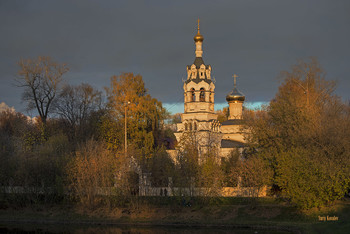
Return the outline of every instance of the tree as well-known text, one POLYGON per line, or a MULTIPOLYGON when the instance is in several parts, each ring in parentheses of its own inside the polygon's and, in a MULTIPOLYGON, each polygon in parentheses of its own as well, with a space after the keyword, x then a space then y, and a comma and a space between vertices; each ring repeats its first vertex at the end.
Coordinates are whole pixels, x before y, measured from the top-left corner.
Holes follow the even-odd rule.
POLYGON ((17 80, 18 82, 18 86, 25 88, 22 96, 22 100, 27 102, 27 106, 28 110, 37 109, 42 122, 45 124, 48 116, 51 110, 52 104, 58 92, 60 83, 62 82, 62 75, 68 71, 67 65, 63 64, 59 64, 53 61, 52 61, 50 57, 44 57, 40 56, 36 59, 32 60, 32 59, 22 60, 18 62, 20 69, 18 73, 19 77, 17 80))
POLYGON ((208 154, 206 157, 199 166, 198 175, 197 174, 198 187, 201 187, 202 191, 202 196, 209 197, 216 197, 221 195, 221 190, 223 186, 224 182, 224 174, 221 167, 217 157, 216 156, 212 154, 208 154))
POLYGON ((27 118, 22 114, 14 111, 8 108, 0 111, 0 162, 1 160, 0 169, 0 186, 7 186, 13 182, 14 175, 18 165, 18 161, 15 159, 14 155, 17 150, 19 144, 18 144, 21 140, 27 129, 29 124, 27 118))
POLYGON ((225 187, 236 187, 238 184, 238 178, 240 175, 236 173, 238 165, 239 165, 240 161, 241 154, 238 149, 231 151, 227 158, 223 158, 221 164, 221 169, 223 173, 224 178, 223 179, 223 183, 225 187))
POLYGON ((184 132, 180 140, 178 149, 177 158, 177 164, 181 174, 178 176, 185 180, 185 184, 189 182, 191 177, 195 178, 197 176, 199 168, 200 153, 198 140, 197 135, 193 132, 184 132))
POLYGON ((83 83, 83 84, 77 86, 67 85, 64 86, 59 94, 54 106, 55 111, 61 118, 65 120, 68 124, 69 129, 73 132, 72 137, 73 139, 82 138, 87 138, 87 130, 91 127, 88 123, 94 112, 96 112, 102 109, 102 93, 91 86, 91 85, 83 83))
POLYGON ((305 208, 324 205, 343 196, 349 187, 350 183, 349 144, 350 139, 349 114, 349 108, 336 96, 332 94, 335 86, 334 82, 325 80, 325 74, 315 58, 308 61, 301 61, 289 71, 282 72, 281 76, 284 80, 275 97, 264 110, 253 113, 246 117, 249 134, 248 137, 250 157, 257 157, 263 159, 274 170, 274 183, 281 188, 284 195, 299 206, 305 208))
POLYGON ((106 149, 102 143, 94 141, 88 141, 76 151, 69 164, 67 171, 69 183, 74 195, 80 203, 90 208, 92 208, 101 202, 101 191, 103 195, 103 190, 98 190, 115 185, 117 172, 122 172, 120 166, 117 170, 117 159, 114 153, 106 149))
POLYGON ((175 177, 174 183, 176 187, 184 188, 184 193, 192 196, 195 192, 199 192, 200 196, 207 197, 219 196, 224 182, 224 173, 220 165, 218 154, 218 142, 219 136, 215 133, 209 133, 207 132, 202 134, 196 131, 185 131, 181 137, 177 149, 177 156, 175 166, 175 177))
POLYGON ((172 160, 165 150, 164 146, 155 152, 153 157, 150 159, 149 164, 151 175, 152 185, 158 187, 167 187, 169 182, 168 178, 173 176, 174 166, 174 164, 172 160))
POLYGON ((101 108, 102 98, 102 93, 94 89, 91 85, 84 83, 78 86, 65 85, 59 95, 58 100, 55 106, 56 112, 63 118, 69 122, 72 127, 83 124, 87 119, 91 112, 96 111, 101 108))
POLYGON ((248 187, 250 190, 250 195, 258 197, 261 189, 267 186, 271 185, 272 175, 273 171, 267 161, 260 157, 253 156, 246 159, 240 160, 235 168, 231 171, 232 175, 233 183, 237 178, 241 184, 239 185, 243 187, 248 187))
POLYGON ((22 186, 34 187, 38 188, 37 195, 40 195, 40 188, 45 189, 46 187, 49 194, 52 188, 62 191, 64 171, 67 161, 66 155, 70 152, 70 147, 68 139, 64 134, 58 132, 58 134, 51 136, 41 144, 33 145, 30 150, 22 149, 24 150, 17 149, 15 160, 18 162, 18 169, 15 176, 16 178, 16 184, 22 186))
POLYGON ((276 183, 282 189, 282 193, 301 208, 307 208, 323 206, 335 200, 343 198, 345 193, 349 187, 349 160, 339 160, 339 158, 333 156, 330 157, 323 152, 322 149, 316 148, 312 148, 310 149, 302 147, 294 148, 280 153, 277 159, 276 175, 276 183))
POLYGON ((178 113, 174 114, 170 116, 171 118, 171 124, 174 124, 181 123, 181 113, 178 113))
POLYGON ((221 110, 216 111, 216 113, 218 116, 218 121, 221 123, 227 120, 228 120, 229 110, 228 112, 228 107, 225 107, 221 110))
POLYGON ((125 118, 125 108, 126 106, 127 120, 127 129, 128 141, 143 153, 141 155, 148 157, 152 154, 154 148, 160 145, 161 139, 158 139, 159 133, 162 129, 163 121, 167 114, 161 103, 157 99, 153 98, 148 94, 141 76, 139 75, 134 76, 132 73, 124 73, 119 76, 113 76, 111 79, 111 87, 107 88, 108 100, 109 98, 110 117, 106 124, 123 127, 115 130, 111 129, 106 132, 105 135, 106 135, 115 142, 124 142, 124 140, 119 138, 120 132, 124 132, 124 124, 112 124, 113 121, 124 122, 125 118))

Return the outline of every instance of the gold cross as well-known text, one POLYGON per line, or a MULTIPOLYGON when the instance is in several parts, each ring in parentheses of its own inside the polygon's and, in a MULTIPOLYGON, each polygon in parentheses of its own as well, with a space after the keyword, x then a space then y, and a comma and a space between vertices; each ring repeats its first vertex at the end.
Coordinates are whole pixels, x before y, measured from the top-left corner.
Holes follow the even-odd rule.
POLYGON ((198 33, 200 29, 200 19, 198 17, 198 33))
POLYGON ((234 78, 234 87, 236 87, 236 78, 238 77, 235 73, 232 77, 234 78))

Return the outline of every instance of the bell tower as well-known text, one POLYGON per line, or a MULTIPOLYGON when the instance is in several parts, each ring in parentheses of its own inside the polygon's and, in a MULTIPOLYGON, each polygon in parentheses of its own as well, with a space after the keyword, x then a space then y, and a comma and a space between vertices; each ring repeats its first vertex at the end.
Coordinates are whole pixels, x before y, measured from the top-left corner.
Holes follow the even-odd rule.
POLYGON ((200 141, 201 146, 208 145, 208 139, 212 139, 214 134, 216 136, 220 131, 220 125, 217 119, 217 115, 214 111, 214 94, 215 86, 211 74, 212 69, 210 65, 205 65, 203 58, 203 49, 202 49, 204 37, 201 35, 200 30, 199 19, 198 22, 197 33, 194 37, 195 47, 195 58, 194 62, 186 67, 187 74, 187 78, 184 82, 183 86, 184 92, 184 112, 181 116, 181 123, 177 123, 177 131, 174 133, 179 143, 184 133, 193 133, 200 141))
POLYGON ((171 158, 176 162, 182 157, 181 153, 186 152, 188 145, 192 149, 198 149, 195 152, 199 162, 200 163, 204 162, 208 157, 212 157, 219 161, 221 157, 229 157, 233 149, 238 149, 242 150, 245 145, 244 130, 241 128, 243 120, 243 104, 245 100, 245 95, 238 90, 236 83, 237 75, 233 75, 234 81, 234 85, 233 89, 226 97, 229 107, 229 115, 227 120, 221 123, 217 120, 218 116, 214 110, 215 81, 212 77, 212 70, 211 66, 204 63, 203 56, 203 44, 204 38, 200 32, 199 19, 198 21, 197 33, 194 37, 195 49, 195 58, 192 64, 186 66, 187 78, 183 81, 184 99, 184 113, 181 114, 181 122, 177 124, 174 134, 178 143, 175 149, 167 151, 171 158))
POLYGON ((186 67, 187 74, 187 78, 183 85, 184 93, 184 113, 182 116, 182 120, 189 119, 197 119, 202 121, 206 121, 214 119, 217 119, 217 117, 214 113, 214 94, 215 86, 213 81, 211 78, 211 71, 212 69, 210 65, 205 65, 204 61, 202 57, 203 53, 203 49, 202 49, 204 37, 200 33, 199 18, 198 20, 197 34, 194 36, 195 48, 195 58, 194 62, 186 67))

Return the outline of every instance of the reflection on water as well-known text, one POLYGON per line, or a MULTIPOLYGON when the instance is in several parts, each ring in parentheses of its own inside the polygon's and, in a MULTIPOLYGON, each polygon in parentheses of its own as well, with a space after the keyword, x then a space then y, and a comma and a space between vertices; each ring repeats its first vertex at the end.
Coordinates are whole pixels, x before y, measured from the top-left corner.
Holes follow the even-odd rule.
POLYGON ((160 233, 169 234, 191 234, 199 234, 203 233, 207 234, 211 233, 222 234, 239 234, 264 233, 281 234, 290 233, 292 232, 273 230, 260 230, 244 229, 222 228, 214 228, 180 227, 139 227, 107 225, 100 226, 74 225, 67 225, 63 224, 59 225, 28 225, 30 224, 22 225, 14 225, 16 224, 6 225, 0 224, 0 233, 39 233, 45 233, 49 234, 54 233, 90 234, 95 233, 110 234, 114 233, 119 234, 156 234, 160 233))

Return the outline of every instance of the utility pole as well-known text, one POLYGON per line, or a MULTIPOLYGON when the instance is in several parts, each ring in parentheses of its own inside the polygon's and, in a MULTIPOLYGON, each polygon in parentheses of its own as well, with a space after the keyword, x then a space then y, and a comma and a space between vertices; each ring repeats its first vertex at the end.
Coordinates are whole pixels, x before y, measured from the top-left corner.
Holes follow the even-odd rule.
POLYGON ((125 159, 127 156, 127 105, 131 103, 129 102, 125 102, 125 127, 124 125, 125 131, 124 133, 125 137, 125 159))

